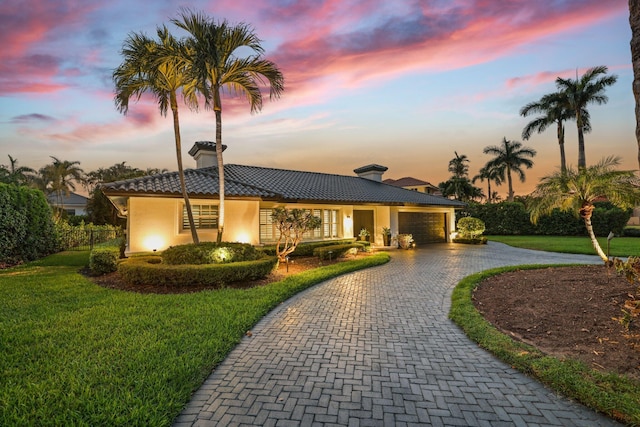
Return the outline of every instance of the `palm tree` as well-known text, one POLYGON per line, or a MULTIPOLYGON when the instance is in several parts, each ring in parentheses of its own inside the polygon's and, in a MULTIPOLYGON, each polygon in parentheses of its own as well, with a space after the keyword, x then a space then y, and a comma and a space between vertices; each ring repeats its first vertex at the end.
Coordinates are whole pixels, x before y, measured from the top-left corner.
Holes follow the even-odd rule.
POLYGON ((470 161, 466 155, 458 155, 457 151, 454 151, 455 157, 449 161, 448 167, 448 171, 453 174, 453 177, 458 178, 463 178, 467 176, 469 168, 468 164, 470 161))
POLYGON ((8 167, 4 165, 0 165, 0 182, 17 185, 25 185, 28 183, 31 176, 28 174, 34 174, 36 170, 22 166, 17 168, 17 159, 15 159, 10 155, 8 155, 10 161, 10 165, 8 167))
POLYGON ((635 100, 636 132, 636 137, 638 148, 638 157, 639 173, 640 171, 640 1, 636 0, 629 0, 629 5, 630 15, 629 19, 632 35, 630 45, 631 49, 632 63, 634 78, 632 86, 635 100))
POLYGON ((499 186, 502 182, 502 178, 500 178, 504 176, 504 171, 497 167, 487 164, 479 170, 479 173, 473 177, 472 182, 474 183, 479 179, 482 183, 486 179, 488 187, 487 196, 487 203, 492 203, 493 194, 491 190, 491 182, 494 181, 499 186))
MULTIPOLYGON (((560 150, 560 156, 561 162, 560 167, 561 171, 566 170, 566 159, 564 145, 565 141, 564 122, 575 117, 574 111, 566 107, 561 93, 557 92, 545 95, 538 101, 527 104, 520 111, 520 115, 525 117, 533 113, 537 113, 541 114, 526 125, 522 132, 522 138, 527 141, 534 132, 541 133, 545 131, 547 127, 553 124, 557 124, 557 137, 560 150)), ((582 116, 585 133, 591 130, 590 119, 588 111, 583 108, 582 116)))
POLYGON ((484 148, 483 152, 486 154, 494 155, 494 158, 488 162, 485 167, 498 169, 501 181, 505 181, 505 172, 508 185, 508 201, 513 201, 514 195, 512 180, 512 172, 518 173, 521 183, 525 181, 525 174, 522 168, 523 165, 528 169, 533 166, 533 161, 528 158, 536 156, 536 151, 528 147, 523 147, 521 142, 507 140, 504 137, 501 146, 489 146, 484 148))
POLYGON ((608 68, 605 66, 599 66, 588 69, 579 79, 576 72, 576 79, 565 79, 558 77, 556 80, 556 85, 561 94, 565 107, 573 112, 576 122, 578 134, 578 168, 586 168, 586 162, 584 142, 584 132, 587 126, 583 112, 589 104, 593 103, 600 104, 604 104, 608 102, 608 98, 604 93, 606 87, 614 84, 617 80, 617 75, 607 75, 608 68))
POLYGON ((190 89, 195 82, 189 72, 191 65, 190 59, 183 41, 175 39, 169 32, 166 27, 157 27, 158 41, 154 40, 142 34, 134 33, 130 34, 125 41, 121 52, 124 59, 121 65, 114 71, 113 76, 116 91, 115 102, 117 108, 122 114, 127 114, 129 107, 129 102, 132 97, 138 100, 144 92, 151 92, 155 97, 162 115, 166 116, 168 109, 172 111, 176 154, 181 191, 184 200, 193 242, 197 244, 199 242, 185 181, 182 159, 180 130, 177 97, 178 90, 182 89, 185 102, 190 106, 197 107, 197 100, 195 95, 190 89))
POLYGON ((48 184, 46 190, 50 193, 55 194, 58 206, 60 210, 64 210, 63 195, 69 196, 70 192, 76 190, 76 183, 84 183, 84 171, 79 167, 80 161, 62 161, 55 157, 51 156, 53 160, 52 164, 47 165, 40 169, 40 173, 43 177, 42 181, 48 184))
POLYGON ((542 179, 532 194, 529 210, 532 222, 536 223, 541 216, 548 214, 556 208, 572 212, 583 219, 593 246, 599 256, 607 263, 608 257, 604 253, 599 244, 594 233, 591 222, 592 212, 594 208, 593 203, 596 199, 603 197, 616 206, 623 209, 631 208, 640 201, 640 187, 637 182, 633 181, 635 171, 620 171, 613 168, 621 163, 619 157, 609 157, 588 168, 568 169, 565 173, 557 172, 542 179))
POLYGON ((222 95, 224 90, 228 90, 231 94, 240 94, 246 97, 250 104, 251 113, 261 111, 263 99, 260 85, 266 83, 270 86, 270 98, 278 98, 284 89, 284 77, 274 63, 261 57, 264 50, 258 37, 250 26, 243 23, 231 25, 225 20, 216 22, 203 14, 186 10, 181 13, 180 19, 173 19, 173 23, 190 34, 188 42, 192 55, 192 71, 198 83, 197 90, 205 96, 206 107, 214 110, 216 125, 216 151, 219 183, 218 242, 221 242, 224 229, 224 195, 225 191, 222 137, 222 95), (243 57, 237 56, 247 49, 253 54, 243 57))

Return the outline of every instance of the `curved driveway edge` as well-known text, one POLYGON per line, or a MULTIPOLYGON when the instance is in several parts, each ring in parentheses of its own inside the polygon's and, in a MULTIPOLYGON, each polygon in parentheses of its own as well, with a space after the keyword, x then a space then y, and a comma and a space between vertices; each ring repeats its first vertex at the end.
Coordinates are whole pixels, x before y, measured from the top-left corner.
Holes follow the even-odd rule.
POLYGON ((392 251, 392 261, 385 265, 344 275, 319 284, 293 297, 263 318, 253 329, 206 380, 174 423, 175 427, 256 425, 265 426, 308 426, 312 425, 377 426, 425 425, 444 426, 596 426, 619 425, 610 419, 554 393, 536 381, 504 364, 472 342, 448 317, 452 289, 463 277, 486 269, 508 265, 566 263, 601 263, 597 256, 558 254, 514 248, 491 241, 487 246, 438 244, 410 251, 392 251))

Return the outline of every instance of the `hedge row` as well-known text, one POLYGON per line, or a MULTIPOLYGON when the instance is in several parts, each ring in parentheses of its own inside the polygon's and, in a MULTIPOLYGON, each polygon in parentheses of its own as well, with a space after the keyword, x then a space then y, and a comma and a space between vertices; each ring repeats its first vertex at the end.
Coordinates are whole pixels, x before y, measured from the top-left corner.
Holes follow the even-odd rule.
MULTIPOLYGON (((334 245, 340 245, 344 244, 353 243, 355 239, 344 239, 342 240, 325 241, 315 242, 301 243, 296 247, 295 251, 290 254, 290 256, 313 256, 316 248, 334 245)), ((275 245, 266 245, 259 248, 257 248, 266 254, 272 256, 276 256, 276 249, 275 245)))
POLYGON ((150 284, 168 286, 188 286, 201 285, 222 287, 227 284, 237 281, 259 279, 266 276, 277 268, 278 262, 277 257, 266 257, 256 261, 248 261, 224 264, 180 265, 171 265, 163 264, 160 256, 140 256, 126 259, 118 264, 118 271, 124 280, 134 285, 150 284))
MULTIPOLYGON (((556 209, 549 215, 541 217, 536 225, 531 223, 529 214, 524 204, 520 202, 500 202, 502 203, 486 204, 471 203, 456 216, 459 217, 473 217, 478 218, 484 222, 486 228, 484 234, 491 235, 587 235, 583 219, 575 217, 572 213, 556 209)), ((606 202, 594 203, 595 208, 591 219, 595 234, 601 236, 606 236, 611 231, 621 237, 632 211, 625 211, 606 202)))
POLYGON ((349 253, 356 253, 363 250, 365 246, 359 242, 346 244, 338 245, 334 245, 318 247, 313 251, 313 255, 318 257, 322 260, 333 259, 343 256, 349 253))
POLYGON ((51 210, 43 193, 39 190, 0 183, 0 235, 0 262, 8 264, 16 264, 21 262, 34 260, 56 252, 58 248, 58 243, 53 223, 51 210))

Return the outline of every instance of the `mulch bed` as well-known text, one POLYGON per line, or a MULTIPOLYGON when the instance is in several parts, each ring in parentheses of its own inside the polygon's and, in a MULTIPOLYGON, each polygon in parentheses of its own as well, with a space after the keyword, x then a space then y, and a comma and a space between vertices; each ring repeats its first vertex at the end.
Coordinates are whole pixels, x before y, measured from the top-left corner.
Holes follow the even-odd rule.
POLYGON ((621 317, 623 302, 638 288, 638 284, 631 285, 625 278, 616 275, 615 270, 600 266, 557 267, 510 272, 491 277, 480 284, 473 294, 474 304, 486 319, 498 329, 518 340, 532 345, 553 356, 580 360, 595 369, 623 374, 640 380, 640 318, 632 322, 628 331, 616 319, 621 317))

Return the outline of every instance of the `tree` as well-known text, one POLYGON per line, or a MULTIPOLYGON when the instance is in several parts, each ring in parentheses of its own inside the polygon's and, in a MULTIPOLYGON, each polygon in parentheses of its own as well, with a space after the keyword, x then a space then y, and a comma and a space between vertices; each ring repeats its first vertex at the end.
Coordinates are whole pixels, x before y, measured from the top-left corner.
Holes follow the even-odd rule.
POLYGON ((191 71, 197 82, 197 90, 203 94, 206 102, 205 106, 214 110, 216 127, 216 150, 219 186, 218 243, 222 241, 225 218, 224 199, 225 191, 222 137, 222 96, 224 89, 233 94, 245 95, 250 104, 251 113, 261 111, 263 100, 260 85, 266 83, 270 86, 270 98, 279 97, 284 89, 284 79, 282 74, 274 63, 261 57, 264 50, 258 37, 250 26, 243 23, 231 25, 225 20, 217 22, 201 13, 196 13, 186 10, 181 13, 180 19, 171 20, 175 25, 189 33, 188 45, 192 56, 191 71), (248 50, 252 53, 244 57, 237 56, 248 50))
POLYGON ((84 171, 79 167, 80 161, 62 161, 53 156, 49 156, 54 160, 51 164, 47 165, 40 169, 40 174, 46 186, 46 193, 51 194, 55 194, 58 208, 64 211, 63 194, 69 196, 71 191, 76 191, 76 184, 80 184, 84 182, 84 171))
POLYGON ((172 112, 176 155, 181 191, 185 204, 193 242, 197 244, 199 240, 186 186, 182 161, 181 142, 177 96, 178 90, 183 89, 183 97, 187 105, 197 108, 197 99, 195 93, 189 89, 195 82, 190 72, 191 66, 191 58, 183 41, 175 39, 164 25, 157 28, 158 40, 154 40, 142 34, 132 32, 125 41, 121 53, 124 59, 120 66, 112 73, 115 86, 115 102, 117 110, 126 115, 129 108, 129 102, 132 97, 139 101, 142 94, 146 92, 152 93, 157 101, 161 115, 166 116, 169 108, 172 112))
POLYGON ((31 176, 33 176, 28 174, 36 174, 35 170, 24 166, 20 167, 17 166, 17 159, 15 159, 10 155, 8 155, 10 162, 9 166, 0 165, 0 181, 9 184, 17 185, 19 186, 28 184, 31 176))
POLYGON ((617 80, 617 75, 606 75, 608 70, 607 66, 599 66, 588 69, 579 79, 576 72, 576 79, 565 79, 558 77, 556 80, 556 85, 562 97, 562 102, 567 109, 571 110, 575 118, 578 134, 578 168, 586 168, 586 161, 584 141, 584 132, 588 127, 583 113, 589 104, 595 103, 600 105, 608 103, 608 97, 604 94, 606 87, 613 85, 617 80))
POLYGON ((596 238, 591 222, 594 203, 597 199, 605 198, 614 205, 622 209, 627 209, 632 207, 640 201, 640 187, 637 182, 633 182, 634 171, 618 171, 614 167, 620 164, 620 157, 607 157, 594 166, 576 169, 568 168, 565 173, 557 172, 542 179, 532 194, 528 208, 531 220, 535 224, 540 217, 551 213, 556 207, 565 211, 569 211, 583 219, 593 246, 599 256, 607 263, 608 258, 601 248, 596 238))
POLYGON ((494 181, 497 185, 501 185, 504 172, 498 167, 493 166, 489 165, 486 165, 480 169, 478 174, 472 178, 472 183, 475 183, 479 179, 482 183, 486 179, 488 187, 487 190, 487 203, 491 203, 495 194, 491 190, 491 182, 494 181))
POLYGON ((470 161, 466 155, 458 155, 457 151, 454 151, 455 157, 449 161, 448 167, 448 171, 453 174, 453 177, 459 178, 463 178, 468 176, 468 171, 469 167, 468 164, 470 161))
POLYGON ((513 201, 514 195, 512 180, 512 172, 515 172, 519 177, 521 182, 525 182, 526 177, 522 167, 531 168, 533 165, 533 161, 529 159, 536 155, 536 151, 528 147, 523 147, 521 142, 507 140, 504 137, 501 146, 489 146, 484 148, 483 152, 494 156, 494 158, 488 162, 485 167, 499 169, 501 182, 505 180, 505 173, 508 186, 508 201, 513 201))
POLYGON ((287 255, 293 252, 301 241, 305 232, 318 228, 321 224, 321 218, 314 216, 309 212, 302 209, 273 208, 272 216, 273 223, 279 232, 278 239, 276 243, 276 253, 280 261, 285 261, 287 255), (279 246, 283 244, 282 248, 279 246))
POLYGON ((638 157, 639 173, 640 171, 640 1, 636 0, 629 0, 629 5, 630 15, 629 19, 632 35, 630 45, 634 78, 632 86, 635 100, 636 132, 636 137, 638 148, 638 157))
MULTIPOLYGON (((522 138, 528 141, 534 131, 538 133, 544 132, 549 125, 557 124, 557 137, 560 150, 560 167, 561 171, 566 170, 566 159, 564 145, 565 141, 564 122, 571 119, 575 118, 575 112, 571 109, 567 108, 561 93, 557 92, 545 95, 538 101, 527 104, 520 110, 520 114, 524 117, 528 116, 533 113, 539 113, 540 115, 527 124, 522 131, 522 138)), ((583 108, 582 112, 583 128, 586 133, 591 130, 590 119, 588 111, 583 108)))
POLYGON ((453 176, 448 181, 442 182, 438 185, 444 197, 454 196, 457 200, 466 201, 482 198, 483 196, 481 189, 472 185, 471 181, 466 177, 461 178, 453 176))

